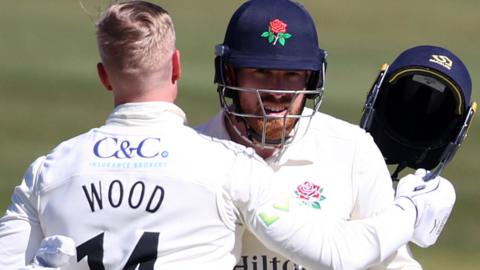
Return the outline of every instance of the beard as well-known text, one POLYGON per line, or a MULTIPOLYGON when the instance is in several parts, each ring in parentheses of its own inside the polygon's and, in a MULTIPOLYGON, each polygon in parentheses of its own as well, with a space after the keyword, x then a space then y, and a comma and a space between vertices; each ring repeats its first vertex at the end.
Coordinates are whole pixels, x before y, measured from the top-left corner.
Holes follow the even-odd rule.
POLYGON ((269 119, 265 120, 258 118, 253 119, 248 119, 247 122, 251 129, 252 129, 259 135, 263 134, 264 123, 265 121, 265 137, 267 141, 277 141, 280 143, 283 137, 285 137, 285 141, 288 137, 299 118, 290 118, 282 119, 284 118, 276 119, 269 119))
MULTIPOLYGON (((274 118, 268 116, 269 112, 266 108, 267 115, 267 119, 260 118, 246 117, 245 120, 250 128, 256 133, 256 140, 261 141, 263 132, 265 125, 265 139, 268 141, 281 143, 282 139, 287 140, 292 131, 300 117, 288 118, 283 118, 282 116, 278 116, 274 118)), ((288 115, 300 116, 303 110, 303 104, 297 108, 289 110, 288 115)), ((260 107, 254 114, 261 116, 264 114, 260 107)), ((264 106, 267 108, 270 106, 266 105, 264 106)), ((286 104, 285 108, 289 108, 286 104)))

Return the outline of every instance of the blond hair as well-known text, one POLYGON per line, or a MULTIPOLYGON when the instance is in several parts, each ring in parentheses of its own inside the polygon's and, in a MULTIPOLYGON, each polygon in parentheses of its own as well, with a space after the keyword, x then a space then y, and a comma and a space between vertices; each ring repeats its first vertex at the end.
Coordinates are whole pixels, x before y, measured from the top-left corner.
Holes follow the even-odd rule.
POLYGON ((101 58, 104 64, 117 72, 128 74, 134 74, 144 72, 153 72, 162 69, 170 61, 175 49, 175 34, 173 22, 167 11, 157 5, 143 1, 129 1, 127 2, 122 2, 111 5, 102 15, 100 19, 96 24, 97 28, 96 35, 101 58))

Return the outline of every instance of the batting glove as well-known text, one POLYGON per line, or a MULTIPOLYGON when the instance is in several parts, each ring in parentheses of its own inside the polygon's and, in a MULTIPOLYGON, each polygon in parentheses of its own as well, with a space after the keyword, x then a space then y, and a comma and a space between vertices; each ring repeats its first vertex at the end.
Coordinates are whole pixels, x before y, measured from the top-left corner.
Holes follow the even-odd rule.
POLYGON ((416 219, 414 233, 411 241, 417 245, 424 248, 431 246, 436 242, 446 223, 454 205, 456 197, 453 185, 446 179, 439 176, 428 181, 424 181, 423 178, 426 174, 425 169, 418 169, 414 175, 410 174, 402 178, 399 182, 396 193, 396 201, 403 201, 404 197, 412 202, 415 206, 417 214, 416 219))

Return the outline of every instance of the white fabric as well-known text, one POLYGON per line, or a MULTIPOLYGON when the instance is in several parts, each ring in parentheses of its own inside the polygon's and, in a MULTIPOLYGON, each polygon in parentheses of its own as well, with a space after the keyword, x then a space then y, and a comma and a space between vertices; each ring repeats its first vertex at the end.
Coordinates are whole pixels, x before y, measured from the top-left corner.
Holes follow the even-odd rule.
MULTIPOLYGON (((309 124, 308 118, 302 118, 297 126, 299 130, 293 142, 280 157, 276 156, 267 159, 271 167, 275 169, 274 186, 287 196, 298 201, 297 197, 294 193, 297 187, 307 181, 321 187, 324 198, 319 202, 321 209, 315 210, 334 216, 343 220, 353 220, 374 216, 383 209, 391 205, 394 198, 394 193, 389 173, 382 156, 370 135, 366 133, 358 127, 322 113, 317 112, 309 124)), ((294 263, 278 254, 269 250, 263 245, 250 233, 246 231, 243 238, 242 254, 235 269, 253 269, 264 270, 277 268, 282 269, 296 269, 294 263)), ((376 270, 385 269, 422 269, 420 265, 412 256, 407 246, 403 246, 394 254, 384 259, 382 263, 371 267, 376 270)), ((223 111, 206 123, 196 128, 199 132, 222 139, 230 139, 225 124, 223 111)), ((310 114, 311 110, 306 108, 304 114, 310 114)), ((396 228, 401 225, 397 223, 396 228)))
MULTIPOLYGON (((141 269, 232 269, 236 261, 235 233, 233 229, 240 223, 245 224, 270 247, 284 254, 288 254, 311 269, 361 269, 384 258, 412 237, 415 211, 393 205, 381 215, 371 219, 348 222, 335 216, 328 215, 329 211, 314 211, 294 203, 284 202, 270 183, 272 171, 253 151, 229 142, 202 136, 184 125, 184 113, 176 106, 166 102, 125 104, 117 107, 104 125, 62 143, 48 154, 37 159, 28 169, 21 184, 15 190, 5 215, 0 220, 0 269, 18 269, 30 264, 43 238, 56 235, 69 237, 75 241, 78 262, 63 268, 68 270, 87 269, 135 269, 141 257, 141 269)), ((334 175, 322 174, 321 179, 330 179, 334 175)))
POLYGON ((61 267, 73 262, 72 260, 75 260, 76 252, 75 242, 70 238, 65 236, 59 235, 54 235, 46 238, 41 241, 40 247, 36 254, 34 259, 34 263, 46 267, 61 267))
POLYGON ((396 195, 397 198, 407 197, 415 205, 417 213, 417 218, 415 226, 415 232, 412 241, 419 246, 425 248, 431 246, 436 242, 444 227, 453 208, 456 198, 454 187, 448 180, 440 176, 425 182, 423 178, 426 174, 425 169, 418 169, 414 174, 410 174, 402 178, 398 183, 396 195))

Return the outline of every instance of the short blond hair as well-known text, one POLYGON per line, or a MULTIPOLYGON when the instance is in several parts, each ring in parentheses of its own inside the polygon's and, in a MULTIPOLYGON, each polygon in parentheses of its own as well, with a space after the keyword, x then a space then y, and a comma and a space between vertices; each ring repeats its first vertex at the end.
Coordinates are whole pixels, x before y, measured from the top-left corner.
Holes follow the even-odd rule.
POLYGON ((104 12, 96 25, 97 30, 96 35, 101 58, 104 64, 118 72, 125 73, 134 73, 154 71, 159 70, 169 62, 175 50, 175 32, 173 22, 167 11, 155 4, 143 1, 128 1, 113 4, 104 12))

